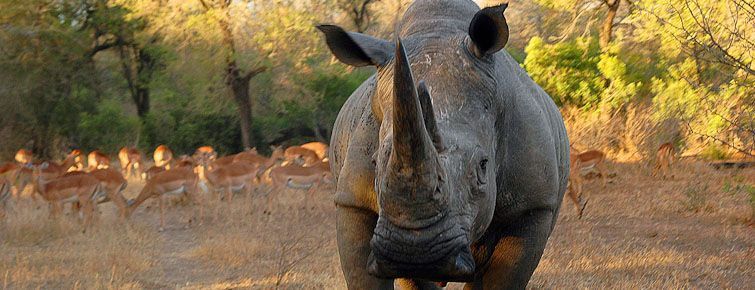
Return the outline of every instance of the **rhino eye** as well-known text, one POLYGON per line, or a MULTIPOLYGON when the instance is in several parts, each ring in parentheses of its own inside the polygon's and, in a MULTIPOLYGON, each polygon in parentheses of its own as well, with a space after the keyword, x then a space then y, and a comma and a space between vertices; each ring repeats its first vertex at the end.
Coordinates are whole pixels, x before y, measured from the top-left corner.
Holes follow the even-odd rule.
POLYGON ((487 182, 487 171, 488 159, 482 159, 479 164, 478 169, 477 175, 478 183, 481 184, 486 184, 487 182))

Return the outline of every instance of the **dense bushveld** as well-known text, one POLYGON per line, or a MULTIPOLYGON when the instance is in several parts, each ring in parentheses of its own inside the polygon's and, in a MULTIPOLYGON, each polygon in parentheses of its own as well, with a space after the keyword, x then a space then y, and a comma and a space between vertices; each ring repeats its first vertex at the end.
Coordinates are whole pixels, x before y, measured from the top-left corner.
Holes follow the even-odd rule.
MULTIPOLYGON (((255 146, 266 152, 269 144, 294 144, 303 140, 328 140, 338 109, 353 90, 371 73, 370 69, 349 69, 332 58, 313 25, 320 23, 337 23, 348 29, 389 39, 409 0, 372 0, 234 1, 224 0, 154 1, 108 0, 22 1, 0 0, 0 106, 9 110, 0 117, 0 156, 7 160, 15 150, 25 147, 41 157, 59 157, 72 147, 115 153, 122 145, 135 145, 146 151, 165 143, 179 153, 190 153, 199 145, 211 145, 224 154, 255 146)), ((511 33, 507 49, 553 98, 576 127, 570 130, 572 143, 584 148, 597 148, 632 160, 649 159, 659 144, 672 141, 683 154, 719 158, 752 154, 755 141, 755 66, 751 52, 755 50, 755 9, 748 0, 681 0, 543 0, 521 1, 479 0, 481 6, 509 2, 506 13, 511 33)))

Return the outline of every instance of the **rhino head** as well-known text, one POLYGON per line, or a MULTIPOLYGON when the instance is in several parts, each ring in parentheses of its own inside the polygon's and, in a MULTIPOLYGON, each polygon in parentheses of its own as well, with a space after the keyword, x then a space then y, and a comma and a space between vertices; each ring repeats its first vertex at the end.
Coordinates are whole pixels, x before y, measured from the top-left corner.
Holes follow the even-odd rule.
MULTIPOLYGON (((401 29, 395 41, 391 42, 356 33, 347 32, 336 26, 317 26, 326 36, 326 42, 336 58, 349 65, 377 67, 377 79, 372 98, 374 115, 381 121, 379 147, 375 153, 375 190, 379 207, 378 220, 370 243, 371 253, 367 266, 370 274, 383 278, 411 277, 439 281, 470 281, 473 277, 476 267, 470 246, 482 236, 492 220, 496 201, 496 158, 499 136, 497 126, 503 115, 494 77, 495 63, 492 55, 503 48, 508 38, 508 28, 503 14, 506 4, 469 13, 474 15, 465 33, 439 36, 426 32, 439 23, 412 23, 413 14, 428 12, 408 10, 401 29)), ((439 7, 434 13, 443 14, 443 7, 439 7)))

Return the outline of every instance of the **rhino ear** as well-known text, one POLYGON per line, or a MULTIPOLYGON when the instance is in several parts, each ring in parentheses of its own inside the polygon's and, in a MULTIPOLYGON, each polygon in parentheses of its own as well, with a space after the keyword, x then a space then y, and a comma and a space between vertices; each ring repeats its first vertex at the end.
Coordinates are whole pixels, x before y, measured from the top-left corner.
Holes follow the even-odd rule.
POLYGON ((340 27, 333 25, 318 25, 317 28, 325 34, 326 42, 330 49, 337 59, 346 64, 359 67, 364 66, 382 66, 389 62, 393 56, 395 48, 395 44, 387 41, 359 33, 347 32, 340 27))
POLYGON ((495 53, 503 49, 509 38, 509 29, 505 18, 503 14, 508 5, 507 3, 496 6, 485 8, 477 12, 470 23, 469 32, 469 36, 472 41, 470 49, 479 58, 495 53))

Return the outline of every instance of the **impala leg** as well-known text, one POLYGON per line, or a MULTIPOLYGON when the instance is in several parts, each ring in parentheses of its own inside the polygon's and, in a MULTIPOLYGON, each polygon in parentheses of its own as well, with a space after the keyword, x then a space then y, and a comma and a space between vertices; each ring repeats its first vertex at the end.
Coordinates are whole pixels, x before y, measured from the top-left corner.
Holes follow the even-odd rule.
POLYGON ((320 180, 316 180, 312 185, 308 191, 306 197, 306 201, 311 207, 313 209, 315 208, 314 204, 314 200, 315 200, 314 196, 319 190, 320 184, 321 184, 320 180))
POLYGON ((201 198, 197 192, 197 187, 196 183, 194 186, 187 186, 185 193, 189 198, 194 207, 193 214, 196 220, 196 209, 198 206, 199 216, 197 223, 199 225, 203 225, 204 215, 204 207, 201 198))
POLYGON ((19 186, 13 186, 11 189, 11 194, 12 196, 15 200, 19 200, 21 196, 22 191, 19 186))
POLYGON ((80 203, 82 203, 82 209, 84 216, 84 228, 85 230, 90 227, 92 226, 94 217, 94 206, 92 201, 90 200, 86 200, 86 199, 80 203))
POLYGON ((580 207, 581 209, 579 193, 577 191, 577 187, 576 182, 570 181, 568 186, 567 189, 567 194, 574 204, 577 211, 577 213, 581 218, 581 214, 580 207))
POLYGON ((226 200, 229 210, 230 210, 232 206, 232 201, 231 201, 233 193, 230 185, 227 188, 226 186, 225 195, 226 200))
POLYGON ((114 191, 108 195, 111 201, 115 204, 119 211, 119 216, 121 221, 125 221, 126 219, 126 215, 127 203, 125 199, 119 191, 114 191))
POLYGON ((57 217, 60 213, 62 210, 62 205, 61 203, 56 201, 57 202, 52 202, 51 205, 50 218, 53 219, 57 217))
POLYGON ((160 195, 157 197, 159 206, 160 214, 160 226, 158 230, 159 231, 161 232, 164 231, 164 216, 165 208, 164 201, 162 195, 160 195))
POLYGON ((279 188, 276 182, 274 181, 273 181, 270 187, 270 188, 265 196, 265 208, 263 211, 263 213, 267 214, 271 213, 272 199, 272 195, 277 192, 278 192, 279 188))
POLYGON ((252 200, 253 202, 252 195, 252 191, 253 193, 252 187, 253 185, 251 181, 250 183, 246 185, 246 188, 247 202, 245 205, 245 207, 250 208, 252 207, 252 200))
MULTIPOLYGON (((25 189, 27 185, 27 181, 25 180, 21 180, 16 189, 16 197, 18 201, 22 196, 25 189)), ((32 199, 35 203, 37 202, 36 189, 34 187, 30 195, 32 199)))
POLYGON ((0 225, 4 225, 5 221, 6 213, 6 206, 5 202, 1 202, 3 203, 0 203, 0 225))

